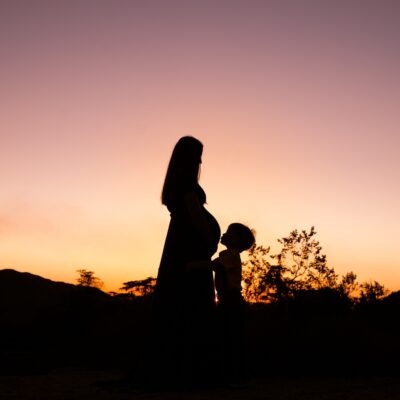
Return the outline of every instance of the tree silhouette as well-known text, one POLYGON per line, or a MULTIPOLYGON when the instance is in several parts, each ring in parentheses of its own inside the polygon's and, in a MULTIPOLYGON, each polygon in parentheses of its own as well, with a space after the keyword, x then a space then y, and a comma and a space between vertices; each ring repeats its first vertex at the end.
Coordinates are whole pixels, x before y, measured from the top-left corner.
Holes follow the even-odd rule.
POLYGON ((309 232, 294 230, 288 236, 277 240, 282 246, 280 253, 273 255, 269 254, 270 248, 255 245, 248 251, 248 258, 243 264, 242 284, 244 299, 249 302, 272 302, 281 300, 294 295, 300 291, 327 289, 334 289, 354 303, 374 303, 386 296, 389 292, 384 286, 377 282, 365 282, 360 285, 357 281, 357 275, 351 271, 339 278, 334 269, 328 267, 326 255, 322 254, 322 248, 315 238, 316 232, 313 226, 309 232))
MULTIPOLYGON (((328 267, 326 255, 322 253, 322 248, 315 238, 316 232, 314 226, 308 231, 293 230, 289 235, 278 240, 282 247, 279 253, 274 255, 269 254, 270 249, 262 246, 253 246, 249 251, 248 259, 243 264, 243 293, 246 300, 250 302, 268 302, 281 300, 293 295, 299 291, 328 288, 338 290, 341 294, 355 300, 360 293, 360 286, 357 282, 357 277, 353 272, 349 272, 340 279, 333 268, 328 267)), ((365 295, 371 297, 371 288, 367 285, 364 289, 365 295)), ((379 298, 379 289, 375 284, 374 289, 379 298)))
POLYGON ((322 248, 319 243, 314 237, 317 233, 312 225, 309 232, 303 230, 300 232, 297 230, 292 231, 289 236, 278 240, 283 246, 280 253, 272 256, 271 257, 277 261, 282 270, 282 274, 288 287, 288 291, 319 289, 327 287, 332 288, 336 286, 337 275, 333 268, 328 268, 326 256, 321 253, 322 248))
POLYGON ((360 292, 359 288, 361 287, 357 281, 357 276, 354 272, 350 272, 343 276, 342 276, 341 280, 338 284, 337 288, 339 292, 351 299, 355 300, 359 296, 360 292))
POLYGON ((146 296, 152 294, 154 291, 156 280, 156 279, 152 277, 148 277, 148 278, 141 280, 132 281, 124 282, 123 285, 119 290, 124 291, 134 296, 146 296))
POLYGON ((322 248, 315 239, 316 231, 312 226, 309 232, 293 230, 289 236, 277 240, 283 247, 278 254, 268 256, 274 261, 273 265, 267 260, 269 249, 262 246, 255 246, 249 250, 248 260, 243 265, 243 276, 244 296, 247 301, 275 301, 286 297, 300 290, 305 290, 327 288, 337 288, 337 276, 333 268, 328 268, 326 256, 321 253, 322 248))
POLYGON ((75 272, 78 272, 79 276, 80 277, 76 279, 78 283, 78 286, 94 287, 99 289, 103 287, 104 283, 101 279, 95 276, 94 275, 94 271, 90 271, 86 269, 80 269, 75 272))
POLYGON ((379 299, 380 300, 387 295, 388 295, 389 291, 382 285, 376 281, 371 282, 365 282, 360 285, 360 300, 359 298, 360 303, 365 304, 365 303, 370 304, 376 303, 379 299))
POLYGON ((260 246, 253 245, 248 251, 248 259, 243 263, 242 278, 243 294, 246 301, 251 302, 269 301, 269 293, 271 286, 268 281, 268 276, 271 266, 267 258, 270 248, 266 248, 260 245, 260 246))

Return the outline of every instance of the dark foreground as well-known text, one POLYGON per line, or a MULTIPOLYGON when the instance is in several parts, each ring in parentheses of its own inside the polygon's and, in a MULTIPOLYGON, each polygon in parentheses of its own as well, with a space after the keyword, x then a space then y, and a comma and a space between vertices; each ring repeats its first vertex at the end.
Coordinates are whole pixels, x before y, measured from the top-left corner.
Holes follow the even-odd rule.
POLYGON ((313 399, 324 400, 338 399, 365 400, 398 400, 400 396, 400 380, 396 377, 318 378, 283 378, 261 377, 255 378, 247 383, 237 387, 174 391, 144 391, 117 382, 123 377, 123 373, 119 371, 105 371, 70 369, 60 369, 49 373, 26 376, 0 376, 0 396, 1 400, 49 399, 54 400, 93 399, 97 400, 154 399, 166 400, 187 399, 237 399, 250 400, 254 399, 293 400, 313 399))
POLYGON ((336 290, 326 289, 299 292, 293 298, 270 304, 247 304, 244 343, 244 369, 252 378, 246 385, 192 390, 149 391, 139 390, 123 378, 126 370, 139 379, 141 371, 136 369, 152 360, 148 331, 152 300, 151 296, 111 296, 97 289, 50 281, 40 277, 11 270, 1 270, 0 275, 0 400, 49 399, 53 400, 154 399, 230 399, 317 400, 344 399, 377 400, 400 399, 400 291, 378 300, 355 304, 336 290))

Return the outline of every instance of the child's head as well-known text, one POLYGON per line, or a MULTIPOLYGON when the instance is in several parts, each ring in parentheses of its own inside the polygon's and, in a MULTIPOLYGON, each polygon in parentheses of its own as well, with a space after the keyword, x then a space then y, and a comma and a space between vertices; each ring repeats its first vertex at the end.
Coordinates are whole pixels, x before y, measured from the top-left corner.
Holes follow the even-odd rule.
POLYGON ((252 247, 255 242, 254 234, 251 229, 244 225, 240 223, 233 223, 228 226, 227 232, 222 235, 221 239, 221 243, 228 248, 235 248, 241 252, 248 249, 252 247))

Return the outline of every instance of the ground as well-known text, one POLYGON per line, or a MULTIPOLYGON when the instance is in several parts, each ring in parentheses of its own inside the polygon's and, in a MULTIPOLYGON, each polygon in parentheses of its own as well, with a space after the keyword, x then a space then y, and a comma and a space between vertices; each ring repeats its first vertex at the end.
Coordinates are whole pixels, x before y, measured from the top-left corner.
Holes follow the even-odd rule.
POLYGON ((43 374, 39 374, 27 376, 0 376, 0 400, 7 400, 92 400, 133 400, 137 399, 172 400, 212 400, 217 399, 242 400, 318 400, 400 400, 400 380, 395 377, 322 378, 287 378, 257 377, 242 385, 236 387, 177 391, 145 391, 114 382, 124 377, 124 373, 120 371, 102 371, 94 370, 62 369, 43 374))

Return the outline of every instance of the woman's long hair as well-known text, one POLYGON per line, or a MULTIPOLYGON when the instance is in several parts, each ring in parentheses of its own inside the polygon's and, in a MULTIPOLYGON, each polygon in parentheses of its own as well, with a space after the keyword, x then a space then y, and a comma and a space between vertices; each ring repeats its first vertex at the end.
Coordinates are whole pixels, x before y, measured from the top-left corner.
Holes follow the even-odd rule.
POLYGON ((161 200, 164 205, 170 205, 175 195, 182 189, 186 187, 195 187, 198 183, 203 145, 198 139, 190 136, 181 137, 175 146, 170 159, 163 187, 161 200))

